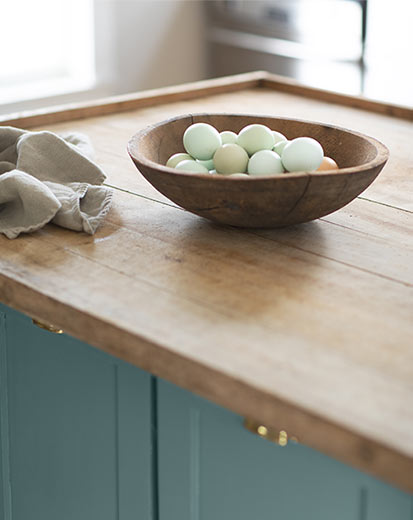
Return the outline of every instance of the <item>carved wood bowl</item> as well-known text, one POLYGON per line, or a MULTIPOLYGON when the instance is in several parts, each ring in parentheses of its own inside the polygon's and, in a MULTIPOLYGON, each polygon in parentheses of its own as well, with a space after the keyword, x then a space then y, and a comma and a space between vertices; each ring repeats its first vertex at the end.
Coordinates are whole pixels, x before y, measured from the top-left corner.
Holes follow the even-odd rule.
POLYGON ((368 187, 383 168, 389 156, 388 149, 376 139, 345 129, 329 125, 299 120, 249 115, 211 114, 196 114, 179 116, 146 128, 132 137, 128 145, 128 152, 139 171, 158 191, 186 210, 216 222, 240 227, 263 228, 280 227, 310 221, 326 215, 343 207, 368 187), (182 140, 186 128, 197 121, 212 124, 218 131, 231 130, 237 133, 248 124, 261 123, 286 135, 288 139, 304 136, 313 137, 321 143, 326 156, 332 157, 339 166, 339 170, 308 173, 304 172, 279 174, 269 177, 227 177, 220 175, 187 173, 163 166, 172 154, 184 151, 182 140))

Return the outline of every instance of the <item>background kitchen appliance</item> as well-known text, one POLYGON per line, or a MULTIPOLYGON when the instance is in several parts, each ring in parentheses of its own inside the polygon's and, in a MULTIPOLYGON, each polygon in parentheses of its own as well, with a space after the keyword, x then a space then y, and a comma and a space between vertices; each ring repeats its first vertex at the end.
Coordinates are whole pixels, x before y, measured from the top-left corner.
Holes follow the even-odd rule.
POLYGON ((367 19, 367 0, 261 0, 253 1, 231 0, 206 1, 208 21, 208 71, 211 76, 217 76, 260 69, 295 78, 304 83, 316 86, 353 94, 361 94, 364 89, 364 65, 367 19))

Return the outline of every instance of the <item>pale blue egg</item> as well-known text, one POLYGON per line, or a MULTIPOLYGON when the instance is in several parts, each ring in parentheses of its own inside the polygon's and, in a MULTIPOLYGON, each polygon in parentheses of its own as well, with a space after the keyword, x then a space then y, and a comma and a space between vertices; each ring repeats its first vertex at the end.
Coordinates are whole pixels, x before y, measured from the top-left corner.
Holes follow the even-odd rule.
POLYGON ((166 164, 167 167, 174 168, 180 162, 184 160, 193 160, 193 157, 186 153, 176 153, 169 158, 166 164))
POLYGON ((198 162, 194 160, 185 160, 178 163, 175 167, 175 169, 186 172, 201 173, 208 173, 208 169, 204 166, 198 162))
POLYGON ((246 150, 251 157, 256 151, 267 149, 271 151, 275 143, 274 135, 270 129, 264 125, 258 124, 252 124, 243 128, 238 135, 237 144, 246 150))
POLYGON ((198 159, 196 161, 204 166, 209 170, 214 169, 214 163, 213 159, 203 161, 198 159))
POLYGON ((237 136, 238 137, 236 133, 231 131, 224 131, 220 133, 221 136, 222 144, 235 144, 237 140, 237 136))
POLYGON ((284 168, 290 172, 296 172, 301 171, 308 172, 317 170, 323 160, 324 152, 322 147, 319 142, 312 138, 308 137, 299 137, 289 142, 283 149, 281 157, 284 168))
POLYGON ((277 153, 281 156, 282 154, 282 152, 285 147, 290 141, 286 140, 280 140, 282 141, 277 142, 273 148, 273 151, 277 153))
POLYGON ((275 152, 271 150, 260 150, 253 155, 250 159, 248 165, 248 173, 252 176, 265 176, 283 173, 284 171, 280 156, 275 152))
POLYGON ((272 131, 272 133, 274 137, 275 144, 282 141, 286 141, 287 139, 285 135, 277 131, 272 131))
POLYGON ((193 157, 200 160, 211 160, 216 150, 222 145, 221 137, 218 131, 211 125, 204 123, 195 123, 187 128, 183 137, 183 142, 185 150, 193 157))

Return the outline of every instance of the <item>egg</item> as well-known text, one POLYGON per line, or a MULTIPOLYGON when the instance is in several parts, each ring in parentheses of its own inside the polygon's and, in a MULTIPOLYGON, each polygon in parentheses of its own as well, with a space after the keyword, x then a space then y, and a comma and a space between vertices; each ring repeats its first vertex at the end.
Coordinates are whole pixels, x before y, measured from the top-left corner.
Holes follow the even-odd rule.
POLYGON ((214 155, 214 162, 217 173, 228 175, 234 173, 242 173, 246 171, 249 159, 247 152, 243 148, 236 144, 225 144, 218 148, 214 155))
POLYGON ((290 172, 306 171, 308 172, 317 170, 323 160, 324 154, 322 146, 315 139, 308 137, 299 137, 291 141, 285 146, 281 156, 282 162, 285 169, 290 172))
POLYGON ((243 128, 238 135, 237 144, 246 150, 247 153, 251 156, 257 151, 266 149, 271 150, 275 143, 274 135, 270 129, 264 125, 258 124, 252 124, 243 128))
POLYGON ((186 172, 201 173, 208 173, 208 169, 204 166, 198 162, 194 160, 185 160, 178 163, 175 167, 175 169, 186 172))
POLYGON ((214 164, 213 159, 203 161, 198 159, 196 161, 204 166, 209 170, 214 169, 214 164))
POLYGON ((169 158, 166 164, 166 166, 171 168, 175 168, 178 163, 184 160, 193 160, 193 157, 186 153, 176 153, 169 158))
POLYGON ((273 151, 277 153, 281 158, 282 152, 285 147, 290 141, 286 140, 282 140, 278 142, 277 142, 273 148, 273 151))
POLYGON ((249 176, 248 174, 244 173, 232 173, 234 174, 230 174, 229 177, 242 178, 248 178, 249 176))
POLYGON ((217 173, 216 169, 213 169, 208 171, 210 172, 208 173, 212 174, 216 174, 217 173))
POLYGON ((271 150, 260 150, 253 155, 250 159, 248 165, 248 173, 252 176, 264 176, 283 173, 284 170, 280 156, 275 152, 271 150))
POLYGON ((222 144, 235 144, 237 140, 237 136, 238 137, 236 133, 231 131, 224 131, 220 133, 222 144))
POLYGON ((320 165, 316 171, 336 170, 339 169, 339 168, 337 164, 332 158, 328 157, 324 157, 320 165))
POLYGON ((202 160, 211 160, 215 152, 222 144, 221 136, 217 130, 211 125, 204 123, 196 123, 189 126, 184 133, 183 140, 184 147, 188 154, 197 159, 202 160))
POLYGON ((286 136, 281 133, 277 131, 272 131, 273 137, 274 135, 274 141, 276 145, 278 142, 287 141, 287 140, 286 136))

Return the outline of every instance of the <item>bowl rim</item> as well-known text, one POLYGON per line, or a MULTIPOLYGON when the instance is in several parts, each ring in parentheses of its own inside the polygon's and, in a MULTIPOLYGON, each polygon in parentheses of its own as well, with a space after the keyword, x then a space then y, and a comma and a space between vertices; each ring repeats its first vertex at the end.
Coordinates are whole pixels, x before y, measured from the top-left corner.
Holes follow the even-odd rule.
POLYGON ((290 118, 261 114, 216 112, 208 113, 188 113, 179 115, 147 126, 133 135, 128 142, 127 147, 128 153, 133 160, 149 168, 155 168, 159 171, 180 177, 187 177, 196 178, 204 180, 215 179, 211 182, 235 181, 244 182, 262 182, 285 179, 285 180, 299 177, 303 178, 315 176, 318 177, 323 176, 357 174, 370 170, 387 162, 390 154, 389 149, 381 141, 368 135, 336 125, 328 124, 321 122, 296 118, 290 118), (176 121, 187 118, 191 118, 191 124, 194 124, 194 118, 210 117, 213 116, 246 117, 267 118, 275 120, 290 121, 311 124, 346 132, 366 140, 376 148, 378 154, 370 161, 361 165, 333 170, 328 170, 309 172, 304 171, 300 172, 286 172, 282 174, 277 174, 262 176, 252 176, 234 177, 230 175, 212 175, 208 173, 188 172, 183 172, 174 168, 171 168, 146 158, 141 152, 135 152, 133 149, 142 138, 157 128, 176 121))

